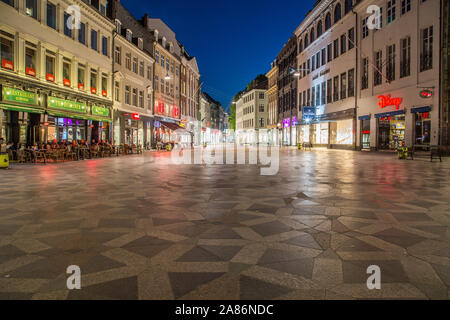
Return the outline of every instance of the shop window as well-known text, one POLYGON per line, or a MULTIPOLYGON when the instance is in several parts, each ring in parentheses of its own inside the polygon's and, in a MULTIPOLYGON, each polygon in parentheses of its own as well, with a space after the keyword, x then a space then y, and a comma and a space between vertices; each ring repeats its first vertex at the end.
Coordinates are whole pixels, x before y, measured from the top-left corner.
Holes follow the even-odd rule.
POLYGON ((397 116, 393 117, 381 118, 378 121, 378 148, 380 149, 395 150, 404 145, 405 141, 405 115, 401 116, 397 116))
POLYGON ((37 0, 26 0, 25 3, 25 11, 27 15, 35 19, 37 19, 37 0))
POLYGON ((97 94, 97 71, 93 70, 91 70, 90 75, 90 92, 93 94, 97 94))
POLYGON ((25 53, 25 73, 30 76, 36 77, 36 51, 34 47, 34 44, 33 46, 27 42, 26 44, 25 53))
POLYGON ((53 53, 47 52, 46 57, 46 80, 53 82, 55 81, 55 57, 53 53))
POLYGON ((71 66, 70 62, 65 59, 64 58, 63 65, 63 82, 64 86, 66 86, 70 87, 71 85, 71 66))
POLYGON ((133 106, 137 106, 137 89, 135 88, 133 88, 132 93, 132 104, 133 106))
POLYGON ((330 123, 330 144, 345 145, 349 145, 353 144, 353 119, 349 119, 330 123))
POLYGON ((418 145, 429 145, 430 143, 431 123, 431 119, 429 111, 424 113, 416 113, 415 116, 415 144, 418 145))
POLYGON ((72 16, 66 12, 64 14, 64 34, 69 37, 72 38, 72 29, 68 27, 70 26, 68 24, 69 20, 72 20, 72 16))
POLYGON ((14 70, 14 36, 4 32, 0 31, 0 41, 1 39, 0 48, 1 64, 2 68, 12 70, 14 70))
POLYGON ((366 119, 361 121, 361 139, 362 143, 361 147, 364 149, 370 149, 370 140, 371 130, 370 123, 370 119, 366 119))
POLYGON ((102 76, 101 83, 102 95, 103 97, 107 97, 108 77, 107 75, 103 74, 102 76))
POLYGON ((47 2, 47 26, 56 30, 56 19, 57 15, 56 11, 56 6, 53 4, 49 2, 47 2))
POLYGON ((78 89, 84 91, 85 89, 85 69, 83 65, 79 65, 78 68, 78 89))
POLYGON ((131 94, 131 90, 130 86, 125 86, 125 102, 128 106, 129 105, 131 104, 130 99, 131 94))
POLYGON ((78 31, 78 40, 81 44, 86 45, 86 26, 85 24, 80 22, 80 29, 78 31))

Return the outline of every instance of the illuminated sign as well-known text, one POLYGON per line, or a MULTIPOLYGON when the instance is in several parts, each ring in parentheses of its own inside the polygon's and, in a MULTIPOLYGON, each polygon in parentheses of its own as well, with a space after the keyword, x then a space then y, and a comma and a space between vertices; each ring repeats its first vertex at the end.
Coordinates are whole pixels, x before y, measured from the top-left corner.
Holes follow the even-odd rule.
POLYGON ((80 90, 84 90, 84 84, 82 83, 78 83, 78 89, 80 90))
POLYGON ((379 99, 379 103, 380 108, 384 108, 390 106, 395 106, 397 111, 398 109, 399 111, 400 105, 402 102, 402 98, 391 98, 391 95, 387 95, 385 96, 381 95, 377 97, 379 99))
POLYGON ((47 73, 46 76, 46 80, 53 82, 55 81, 55 78, 53 74, 51 74, 47 73))
POLYGON ((433 96, 433 92, 430 90, 422 90, 420 93, 420 97, 423 98, 431 98, 433 96))
POLYGON ((37 94, 30 92, 20 90, 6 87, 3 87, 2 96, 3 101, 12 102, 17 102, 32 105, 38 105, 38 98, 37 94))
POLYGON ((292 126, 296 126, 297 124, 297 117, 293 117, 292 120, 292 126))
POLYGON ((102 96, 107 97, 107 91, 103 90, 102 91, 102 96))
POLYGON ((102 116, 105 117, 109 117, 110 111, 109 113, 109 109, 104 107, 92 106, 92 115, 102 116))
POLYGON ((134 113, 133 112, 132 117, 134 120, 139 120, 140 119, 140 115, 138 113, 134 113))
POLYGON ((29 68, 31 67, 26 67, 26 74, 32 76, 36 77, 34 76, 36 76, 36 72, 35 69, 29 68))
POLYGON ((70 87, 71 83, 71 81, 67 79, 63 79, 63 83, 65 87, 66 86, 70 87))
POLYGON ((292 121, 288 118, 289 119, 284 119, 283 122, 283 127, 286 128, 290 127, 290 122, 292 121))
POLYGON ((83 113, 87 113, 87 106, 82 103, 62 99, 54 97, 49 96, 47 101, 48 107, 59 109, 63 109, 66 110, 79 112, 83 113))
POLYGON ((305 106, 302 111, 302 120, 305 121, 312 121, 316 116, 316 109, 315 107, 305 106))
POLYGON ((2 59, 2 67, 10 70, 14 70, 14 66, 13 62, 5 59, 2 59))
POLYGON ((97 92, 96 88, 95 87, 91 87, 91 92, 92 94, 96 94, 97 92))

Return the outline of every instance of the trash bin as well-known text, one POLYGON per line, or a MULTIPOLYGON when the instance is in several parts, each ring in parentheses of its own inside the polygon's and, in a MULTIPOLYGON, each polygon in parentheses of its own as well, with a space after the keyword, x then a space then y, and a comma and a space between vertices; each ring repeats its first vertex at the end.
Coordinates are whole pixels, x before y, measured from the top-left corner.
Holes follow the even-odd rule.
POLYGON ((8 154, 4 153, 0 154, 0 168, 7 169, 9 168, 9 158, 8 154))

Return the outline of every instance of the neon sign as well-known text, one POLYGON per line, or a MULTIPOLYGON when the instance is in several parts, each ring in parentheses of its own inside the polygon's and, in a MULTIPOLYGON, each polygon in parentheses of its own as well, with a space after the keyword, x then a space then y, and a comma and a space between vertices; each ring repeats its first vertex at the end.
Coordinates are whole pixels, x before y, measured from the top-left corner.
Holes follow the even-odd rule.
POLYGON ((292 121, 288 118, 289 119, 284 119, 283 123, 283 127, 285 128, 289 128, 290 126, 290 122, 292 121))
POLYGON ((395 106, 397 111, 398 109, 399 111, 400 105, 402 102, 403 101, 402 98, 391 98, 391 95, 387 95, 385 96, 381 95, 377 97, 379 99, 379 103, 380 108, 384 108, 390 106, 395 106))
POLYGON ((132 116, 133 120, 139 120, 140 119, 140 115, 137 113, 133 113, 132 116))

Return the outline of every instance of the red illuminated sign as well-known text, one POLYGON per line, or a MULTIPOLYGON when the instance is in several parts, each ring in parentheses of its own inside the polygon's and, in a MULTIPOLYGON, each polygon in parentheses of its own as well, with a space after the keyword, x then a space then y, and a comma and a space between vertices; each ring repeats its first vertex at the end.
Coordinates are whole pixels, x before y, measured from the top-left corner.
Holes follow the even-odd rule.
POLYGON ((71 84, 71 81, 67 79, 63 79, 63 82, 64 86, 68 86, 68 88, 71 84))
POLYGON ((420 93, 420 97, 425 98, 431 98, 433 94, 434 93, 430 90, 422 90, 420 93))
POLYGON ((367 131, 362 131, 362 134, 369 134, 372 132, 369 130, 365 130, 367 131))
POLYGON ((382 95, 378 96, 379 101, 379 105, 382 109, 383 108, 390 106, 395 106, 398 111, 400 107, 400 105, 402 102, 402 98, 391 98, 391 95, 387 95, 385 96, 382 95))
POLYGON ((164 112, 164 104, 163 102, 159 102, 158 105, 158 113, 163 114, 164 112))
POLYGON ((35 69, 29 68, 31 67, 26 67, 26 74, 32 76, 34 76, 35 78, 36 74, 35 69))
POLYGON ((47 73, 46 76, 46 80, 53 82, 55 81, 55 78, 53 74, 51 74, 47 73))
POLYGON ((12 70, 14 69, 14 65, 13 62, 5 59, 2 59, 2 67, 6 69, 12 70))
POLYGON ((97 92, 96 88, 95 87, 91 87, 91 92, 92 94, 96 94, 97 92))
POLYGON ((134 120, 139 120, 140 119, 140 115, 138 113, 134 113, 133 112, 132 117, 134 120))
POLYGON ((84 84, 82 83, 78 83, 78 89, 80 90, 84 90, 84 84))
POLYGON ((102 91, 102 96, 106 97, 107 95, 107 91, 103 90, 102 91))
POLYGON ((179 117, 179 112, 177 107, 174 107, 173 109, 173 113, 174 117, 179 117))

